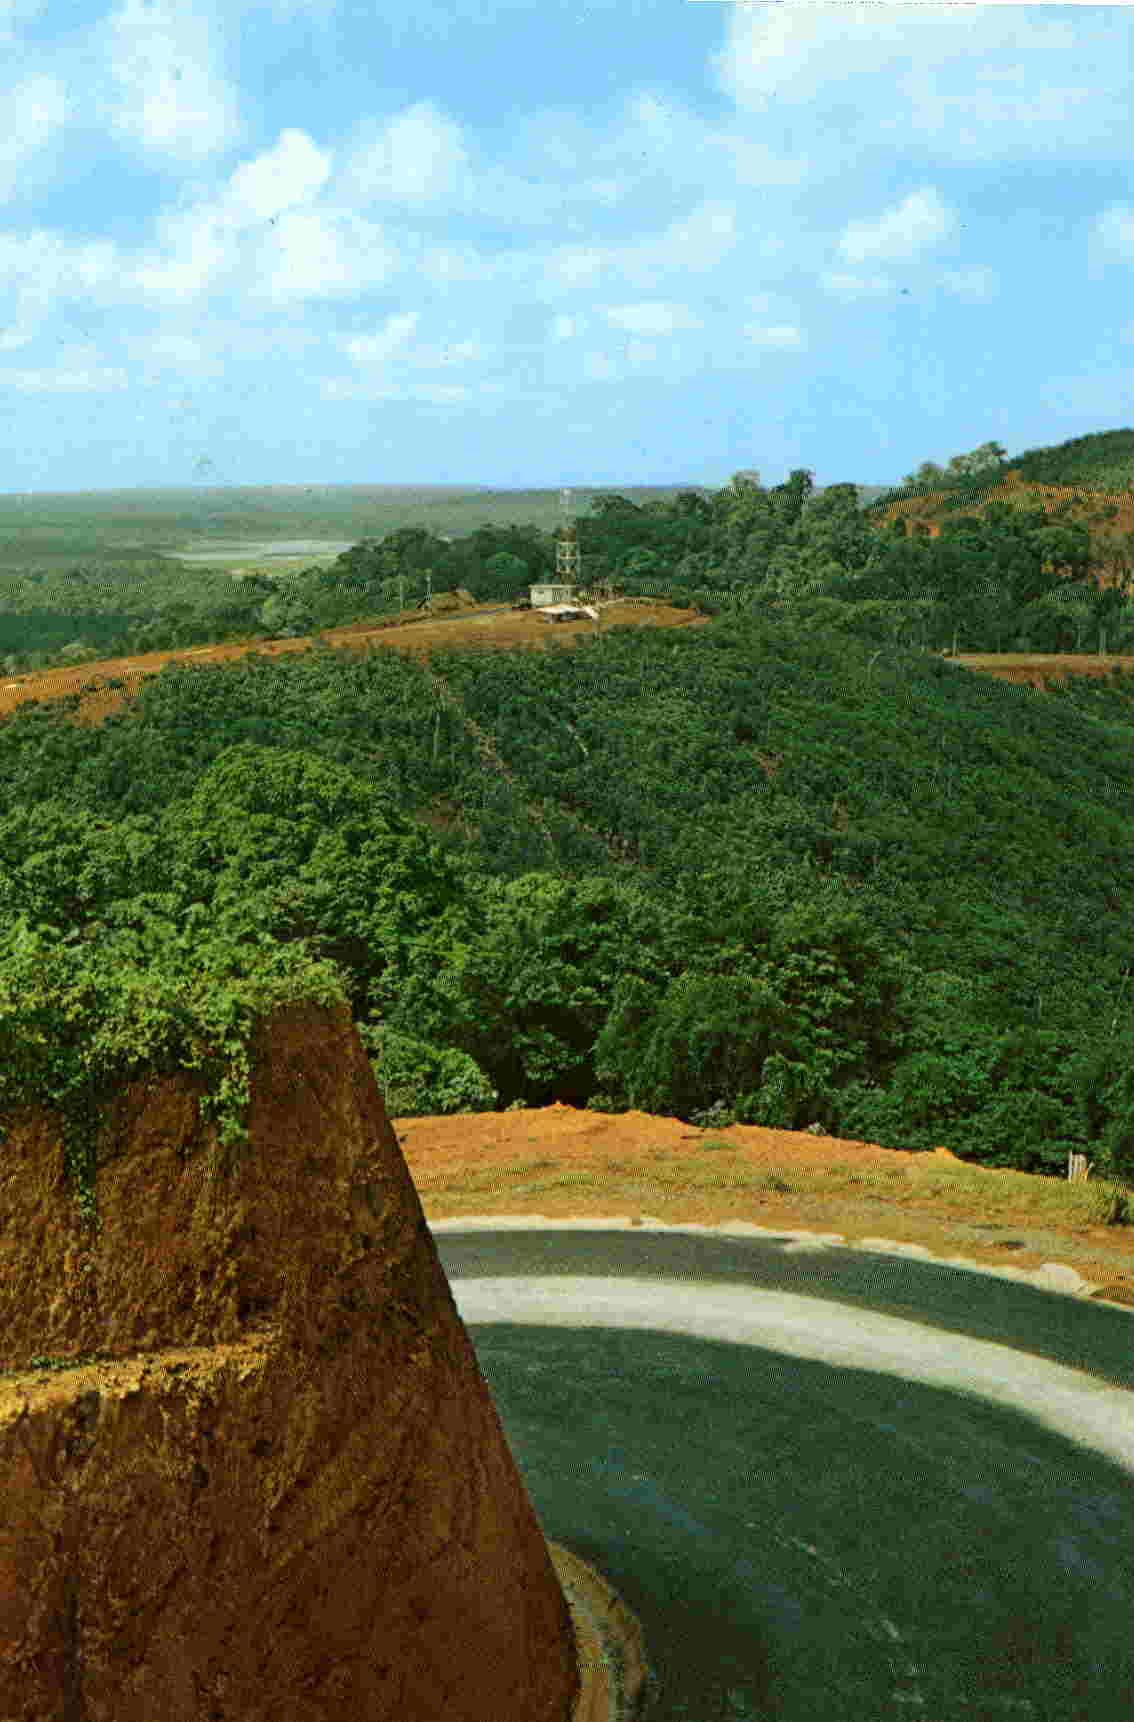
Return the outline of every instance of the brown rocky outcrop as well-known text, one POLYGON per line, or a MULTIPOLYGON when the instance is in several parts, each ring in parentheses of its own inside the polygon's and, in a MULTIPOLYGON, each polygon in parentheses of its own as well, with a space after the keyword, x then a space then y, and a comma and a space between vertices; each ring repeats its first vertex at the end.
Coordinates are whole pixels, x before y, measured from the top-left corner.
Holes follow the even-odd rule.
POLYGON ((216 1129, 201 1118, 199 1079, 186 1071, 133 1083, 119 1091, 99 1139, 97 1193, 101 1232, 84 1232, 50 1114, 13 1116, 0 1147, 0 1600, 0 1722, 497 1722, 568 1722, 580 1695, 571 1613, 456 1307, 365 1052, 346 1010, 284 1010, 254 1039, 250 1137, 231 1172, 213 1171, 216 1129))

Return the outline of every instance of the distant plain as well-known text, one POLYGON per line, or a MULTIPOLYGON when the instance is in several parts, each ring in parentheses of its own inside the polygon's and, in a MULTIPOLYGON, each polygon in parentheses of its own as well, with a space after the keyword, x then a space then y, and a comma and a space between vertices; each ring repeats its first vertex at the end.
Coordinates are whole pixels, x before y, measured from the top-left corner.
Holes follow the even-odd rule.
MULTIPOLYGON (((204 560, 214 569, 226 566, 277 572, 337 557, 342 545, 385 536, 399 528, 420 526, 440 535, 463 537, 483 526, 533 525, 546 532, 563 522, 563 510, 558 489, 498 490, 473 486, 306 485, 292 486, 204 487, 61 493, 19 493, 0 495, 0 573, 56 569, 102 562, 151 564, 157 558, 204 560), (278 542, 320 545, 294 560, 273 547, 278 542)), ((703 485, 599 486, 572 491, 572 507, 578 515, 589 511, 591 497, 614 490, 638 505, 703 485)), ((886 487, 862 486, 859 499, 865 504, 886 487)))

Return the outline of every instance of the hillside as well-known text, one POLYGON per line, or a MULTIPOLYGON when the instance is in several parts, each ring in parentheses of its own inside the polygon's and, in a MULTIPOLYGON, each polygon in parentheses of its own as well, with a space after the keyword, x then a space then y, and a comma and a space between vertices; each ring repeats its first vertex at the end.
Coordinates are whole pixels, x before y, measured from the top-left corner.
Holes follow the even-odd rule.
MULTIPOLYGON (((23 1094, 54 1094, 81 1135, 115 1073, 154 1044, 201 1064, 232 1130, 239 1131, 244 1037, 259 1010, 312 997, 346 1002, 398 1116, 462 1115, 565 1105, 613 1117, 634 1112, 707 1127, 802 1130, 912 1153, 946 1147, 961 1160, 1059 1182, 1072 1155, 1086 1157, 1112 1222, 1128 1217, 1121 1182, 1134 1179, 1133 703, 1130 619, 1120 593, 1092 593, 1082 530, 1056 529, 1076 577, 1052 576, 1046 527, 999 522, 934 541, 891 534, 882 551, 852 485, 832 486, 813 506, 804 469, 768 492, 747 478, 710 500, 692 492, 643 504, 604 494, 578 531, 591 589, 619 591, 589 620, 557 625, 512 603, 556 556, 556 542, 529 528, 477 532, 462 549, 408 528, 231 606, 232 580, 191 608, 187 586, 151 588, 165 609, 151 649, 99 654, 80 642, 59 668, 17 658, 0 691, 0 1115, 23 1094), (421 589, 441 597, 445 579, 476 597, 448 616, 421 615, 421 589)), ((31 644, 50 598, 58 634, 78 592, 117 639, 119 606, 150 600, 79 571, 13 590, 11 617, 31 644)))
MULTIPOLYGON (((942 526, 952 515, 977 512, 998 501, 1017 511, 1041 510, 1047 515, 1087 526, 1101 556, 1123 535, 1134 532, 1134 430, 1119 430, 1070 440, 1064 444, 1024 452, 1004 460, 996 470, 970 478, 959 476, 940 488, 913 485, 875 497, 863 505, 868 519, 881 530, 897 519, 906 520, 908 530, 924 525, 932 539, 940 536, 942 526)), ((1125 563, 1100 570, 1099 584, 1119 584, 1126 570, 1125 563)))
MULTIPOLYGON (((103 659, 8 677, 0 685, 0 718, 29 701, 77 700, 75 714, 77 722, 98 722, 128 704, 142 682, 177 664, 201 666, 234 662, 255 653, 276 659, 311 650, 317 642, 310 637, 276 638, 270 637, 103 659)), ((595 625, 587 620, 551 626, 532 611, 515 611, 490 601, 437 620, 413 611, 372 625, 364 622, 326 630, 319 637, 332 647, 361 651, 384 647, 424 655, 440 647, 535 648, 569 647, 594 636, 595 625)), ((631 598, 601 603, 602 626, 684 627, 705 623, 710 619, 659 601, 631 598)))
MULTIPOLYGON (((1134 490, 1112 491, 1089 491, 1081 485, 1045 484, 1024 479, 1018 467, 1005 472, 1000 480, 965 495, 963 508, 967 512, 1000 500, 1017 510, 1039 508, 1051 515, 1059 513, 1069 519, 1089 525, 1105 524, 1098 518, 1103 509, 1113 510, 1105 522, 1113 532, 1134 532, 1134 490)), ((899 517, 910 525, 924 522, 933 538, 939 535, 943 519, 959 511, 958 491, 946 489, 882 504, 871 517, 874 523, 883 527, 899 517)))
POLYGON ((2 690, 11 703, 37 690, 63 696, 53 707, 24 704, 0 724, 0 981, 7 1068, 38 1068, 41 1027, 57 1010, 79 1058, 73 1012, 103 1024, 101 1057, 136 1044, 135 986, 157 987, 183 1034, 190 1010, 220 1008, 211 977, 286 964, 290 985, 335 971, 401 1114, 565 1102, 690 1117, 732 1111, 740 1123, 794 1127, 816 1120, 831 1134, 915 1149, 943 1144, 978 1161, 1059 1175, 1071 1150, 1098 1158, 1103 1137, 1124 1154, 1123 1100, 1106 1086, 1123 1068, 1132 835, 1124 801, 1134 770, 1126 678, 1075 678, 1040 696, 920 652, 877 649, 815 622, 612 605, 624 622, 552 627, 530 613, 499 611, 378 631, 361 652, 294 640, 102 669, 138 672, 138 687, 65 693, 62 677, 97 684, 90 665, 2 690))

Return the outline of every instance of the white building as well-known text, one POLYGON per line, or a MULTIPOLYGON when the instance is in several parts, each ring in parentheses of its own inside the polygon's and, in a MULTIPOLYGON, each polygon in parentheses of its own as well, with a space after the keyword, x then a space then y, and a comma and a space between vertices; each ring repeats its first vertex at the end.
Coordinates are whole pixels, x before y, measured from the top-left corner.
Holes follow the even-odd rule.
POLYGON ((573 585, 551 584, 542 584, 530 586, 530 599, 532 608, 536 609, 555 604, 571 604, 575 602, 575 593, 576 589, 573 585))

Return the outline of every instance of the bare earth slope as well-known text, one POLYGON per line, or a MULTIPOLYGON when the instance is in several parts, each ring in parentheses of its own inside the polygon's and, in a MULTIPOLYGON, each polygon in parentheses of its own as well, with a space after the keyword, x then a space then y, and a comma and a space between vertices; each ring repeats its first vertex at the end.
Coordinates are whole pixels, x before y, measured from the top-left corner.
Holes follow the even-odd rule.
POLYGON ((367 1058, 347 1011, 291 1009, 261 1028, 254 1043, 250 1137, 231 1172, 214 1177, 215 1126, 202 1123, 193 1073, 136 1080, 116 1096, 98 1144, 99 1234, 83 1234, 52 1117, 29 1110, 12 1120, 0 1153, 0 1458, 0 1722, 199 1722, 207 1716, 286 1722, 567 1722, 580 1688, 570 1610, 452 1295, 367 1058), (43 1353, 73 1364, 46 1372, 43 1353))
POLYGON ((1074 1270, 1082 1294, 1134 1305, 1134 1227, 1105 1225, 1091 1217, 1093 1186, 963 1165, 949 1151, 911 1152, 862 1142, 740 1125, 705 1132, 677 1119, 635 1112, 613 1115, 556 1105, 540 1110, 396 1119, 395 1128, 429 1222, 466 1215, 542 1215, 549 1218, 655 1218, 671 1224, 747 1221, 762 1227, 839 1234, 848 1244, 873 1239, 920 1247, 945 1260, 957 1258, 1029 1274, 1053 1262, 1074 1270))
MULTIPOLYGON (((615 599, 600 605, 600 623, 584 620, 551 625, 536 612, 501 609, 499 601, 479 605, 449 619, 406 619, 380 624, 355 623, 327 630, 319 637, 332 646, 356 650, 384 647, 414 653, 457 647, 506 648, 525 646, 541 649, 572 646, 613 625, 676 627, 703 625, 711 619, 657 600, 615 599)), ((255 651, 274 658, 308 650, 317 643, 314 638, 274 639, 263 637, 239 642, 166 650, 16 675, 0 681, 0 718, 16 710, 21 701, 46 701, 88 690, 78 709, 79 721, 96 722, 126 703, 141 681, 175 664, 213 664, 234 661, 255 651), (126 683, 124 689, 108 689, 105 684, 113 679, 126 683)))

